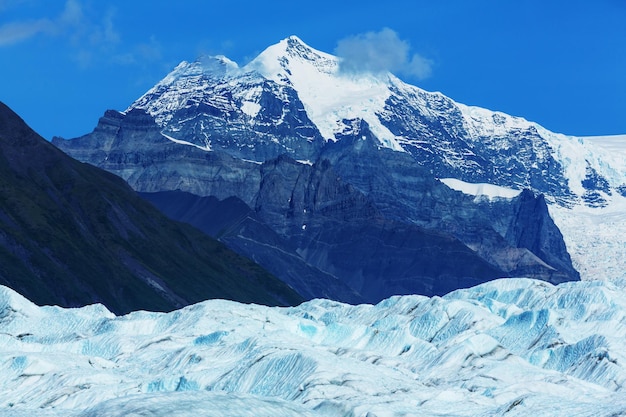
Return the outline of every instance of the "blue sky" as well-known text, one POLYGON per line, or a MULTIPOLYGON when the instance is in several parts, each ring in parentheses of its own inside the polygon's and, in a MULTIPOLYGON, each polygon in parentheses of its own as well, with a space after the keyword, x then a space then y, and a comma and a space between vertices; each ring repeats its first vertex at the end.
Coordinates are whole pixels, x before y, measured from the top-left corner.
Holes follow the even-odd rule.
POLYGON ((183 60, 192 60, 202 54, 222 54, 243 65, 268 46, 295 34, 312 47, 330 53, 350 54, 354 47, 371 48, 371 68, 388 67, 402 79, 430 91, 440 91, 459 102, 498 110, 534 121, 551 130, 572 135, 626 134, 626 0, 530 0, 330 1, 325 0, 298 2, 183 0, 178 1, 106 0, 0 0, 0 99, 20 114, 32 127, 49 140, 54 135, 70 138, 90 132, 106 109, 123 110, 183 60))

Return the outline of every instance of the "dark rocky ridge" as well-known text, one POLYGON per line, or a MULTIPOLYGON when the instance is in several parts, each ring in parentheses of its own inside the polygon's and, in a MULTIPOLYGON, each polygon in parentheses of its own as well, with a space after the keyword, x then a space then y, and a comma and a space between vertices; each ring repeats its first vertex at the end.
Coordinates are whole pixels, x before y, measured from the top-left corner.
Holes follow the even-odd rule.
MULTIPOLYGON (((142 199, 120 178, 100 169, 74 160, 40 137, 6 106, 0 102, 0 283, 11 287, 38 304, 56 304, 70 307, 99 302, 114 312, 121 313, 142 309, 167 311, 210 298, 225 298, 246 302, 284 305, 298 303, 301 299, 293 290, 250 261, 234 253, 223 245, 188 225, 171 221, 142 199)), ((122 119, 113 112, 108 112, 102 125, 102 149, 110 149, 116 145, 106 141, 114 123, 122 119)), ((134 120, 142 128, 154 126, 150 117, 134 120)), ((110 154, 103 150, 99 157, 104 158, 110 154)), ((131 159, 136 164, 141 159, 131 159)))

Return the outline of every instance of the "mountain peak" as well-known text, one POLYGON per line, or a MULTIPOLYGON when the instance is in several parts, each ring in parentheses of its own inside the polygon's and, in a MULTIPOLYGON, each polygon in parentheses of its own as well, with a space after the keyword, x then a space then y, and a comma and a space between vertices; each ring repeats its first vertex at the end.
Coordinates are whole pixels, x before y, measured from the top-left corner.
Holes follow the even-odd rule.
POLYGON ((290 41, 297 42, 306 46, 308 46, 302 41, 301 37, 300 39, 297 35, 290 35, 290 36, 284 39, 284 41, 290 41))
POLYGON ((239 69, 238 64, 222 55, 212 56, 205 55, 198 57, 194 62, 182 61, 178 66, 156 85, 169 85, 181 78, 202 76, 217 79, 234 72, 239 69))
POLYGON ((295 89, 303 103, 309 117, 327 140, 336 140, 335 135, 341 128, 341 120, 363 119, 367 122, 380 140, 382 145, 399 151, 403 151, 392 133, 380 122, 377 113, 381 112, 390 93, 388 87, 389 79, 376 76, 370 73, 354 74, 342 74, 339 67, 340 60, 335 56, 312 48, 296 36, 291 36, 269 47, 242 69, 246 71, 254 71, 266 78, 280 84, 289 86, 295 89))
POLYGON ((313 48, 304 42, 302 39, 295 35, 291 35, 274 45, 267 48, 265 51, 275 49, 284 51, 284 55, 287 55, 291 57, 299 57, 311 60, 315 60, 322 56, 327 58, 332 56, 313 48))
POLYGON ((279 45, 285 44, 285 51, 289 56, 294 57, 298 57, 312 61, 316 61, 321 57, 329 58, 333 56, 326 54, 311 47, 304 42, 298 37, 294 35, 292 35, 279 43, 279 45))
POLYGON ((245 67, 245 69, 254 70, 266 77, 281 83, 285 83, 290 84, 290 79, 294 72, 320 72, 326 74, 332 74, 336 72, 338 67, 338 59, 332 55, 313 49, 296 36, 293 35, 267 48, 245 67))
POLYGON ((31 137, 35 135, 34 131, 25 123, 23 119, 4 103, 0 101, 0 140, 9 142, 9 138, 14 138, 19 134, 19 138, 31 137))
POLYGON ((204 56, 200 56, 194 63, 199 65, 204 71, 204 73, 213 73, 222 74, 230 72, 239 68, 238 64, 223 55, 219 55, 211 56, 206 55, 204 56))

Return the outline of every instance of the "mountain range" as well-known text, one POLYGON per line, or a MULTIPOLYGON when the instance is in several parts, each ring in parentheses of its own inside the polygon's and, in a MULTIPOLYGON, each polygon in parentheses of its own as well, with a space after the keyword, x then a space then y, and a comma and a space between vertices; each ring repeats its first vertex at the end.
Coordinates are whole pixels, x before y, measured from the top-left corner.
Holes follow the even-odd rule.
POLYGON ((307 298, 323 297, 349 302, 376 302, 395 294, 440 294, 500 277, 528 276, 556 283, 580 279, 580 270, 587 276, 594 265, 622 250, 614 237, 588 247, 576 242, 576 224, 583 216, 594 221, 624 201, 626 177, 623 159, 588 140, 553 133, 524 119, 457 103, 439 93, 431 93, 405 83, 389 73, 360 73, 343 70, 339 58, 313 49, 294 35, 267 49, 243 68, 222 55, 182 63, 123 112, 107 110, 92 133, 70 140, 54 138, 53 143, 75 158, 115 173, 173 218, 189 222, 262 265, 307 298))
POLYGON ((100 169, 72 159, 35 133, 23 120, 4 104, 0 102, 0 283, 14 289, 39 304, 55 304, 70 308, 100 302, 117 314, 141 309, 167 311, 211 298, 222 298, 275 305, 293 305, 302 300, 293 290, 251 261, 236 254, 223 245, 189 225, 172 221, 136 194, 122 179, 100 169))
POLYGON ((86 417, 105 416, 432 416, 626 416, 625 386, 626 288, 626 151, 623 138, 580 138, 556 134, 523 119, 457 103, 441 94, 423 91, 389 74, 347 71, 336 57, 310 48, 295 36, 271 46, 243 68, 221 55, 182 63, 125 111, 107 110, 91 133, 76 139, 45 141, 0 102, 0 416, 86 417))

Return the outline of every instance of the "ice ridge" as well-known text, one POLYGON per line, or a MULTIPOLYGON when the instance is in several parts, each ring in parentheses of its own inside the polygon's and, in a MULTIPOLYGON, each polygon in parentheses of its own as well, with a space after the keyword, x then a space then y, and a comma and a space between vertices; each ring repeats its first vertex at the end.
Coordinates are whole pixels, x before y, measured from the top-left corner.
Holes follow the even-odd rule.
POLYGON ((532 415, 541 416, 590 415, 618 415, 626 410, 625 382, 626 288, 604 282, 576 282, 558 285, 526 279, 505 279, 454 292, 444 297, 403 296, 390 298, 378 304, 353 306, 326 300, 314 300, 293 308, 274 308, 217 300, 207 301, 170 313, 135 312, 118 318, 99 305, 76 309, 37 307, 6 287, 0 288, 0 416, 40 415, 59 416, 131 415, 135 412, 158 416, 260 415, 308 415, 312 416, 375 415, 532 415))

